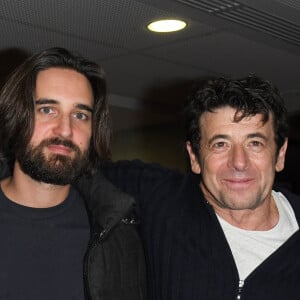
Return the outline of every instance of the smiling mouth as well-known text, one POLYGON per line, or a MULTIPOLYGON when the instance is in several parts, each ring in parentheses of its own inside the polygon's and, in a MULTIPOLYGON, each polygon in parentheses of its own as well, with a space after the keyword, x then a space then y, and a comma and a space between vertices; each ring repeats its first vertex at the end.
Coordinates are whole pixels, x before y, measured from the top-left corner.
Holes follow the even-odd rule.
POLYGON ((253 179, 252 178, 248 178, 240 179, 242 178, 237 179, 238 178, 234 179, 226 179, 222 181, 226 184, 225 185, 231 188, 245 188, 249 186, 253 183, 253 179))
POLYGON ((242 179, 225 179, 225 181, 235 183, 246 183, 251 181, 253 180, 249 178, 246 178, 242 179))

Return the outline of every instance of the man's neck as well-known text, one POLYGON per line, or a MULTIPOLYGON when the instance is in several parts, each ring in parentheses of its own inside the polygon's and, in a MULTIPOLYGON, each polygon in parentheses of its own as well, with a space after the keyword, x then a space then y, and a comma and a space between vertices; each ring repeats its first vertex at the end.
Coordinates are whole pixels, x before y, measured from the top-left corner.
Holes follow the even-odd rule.
POLYGON ((36 181, 26 174, 21 170, 18 164, 16 164, 12 176, 7 178, 1 182, 1 187, 4 194, 12 201, 21 205, 29 207, 38 208, 46 208, 55 206, 63 202, 67 198, 70 189, 70 185, 64 185, 64 186, 49 184, 41 182, 36 181))
POLYGON ((264 231, 269 230, 276 226, 279 219, 279 215, 277 206, 272 196, 269 201, 266 201, 260 206, 255 209, 235 210, 221 208, 214 204, 212 205, 216 213, 220 217, 226 221, 233 226, 243 229, 248 230, 253 230, 264 231))

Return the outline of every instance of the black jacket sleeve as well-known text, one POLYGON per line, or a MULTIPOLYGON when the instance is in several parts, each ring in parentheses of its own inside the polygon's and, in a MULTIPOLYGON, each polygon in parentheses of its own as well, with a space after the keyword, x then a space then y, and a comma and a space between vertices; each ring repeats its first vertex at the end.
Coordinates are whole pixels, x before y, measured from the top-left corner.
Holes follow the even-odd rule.
POLYGON ((118 189, 134 197, 139 206, 142 202, 155 186, 162 181, 164 177, 172 171, 165 169, 157 164, 148 164, 138 160, 134 160, 132 161, 127 161, 109 162, 101 163, 95 175, 82 177, 75 184, 75 186, 85 198, 96 197, 103 196, 101 191, 109 189, 111 193, 114 189, 118 189), (100 189, 102 185, 103 189, 100 189), (93 194, 90 192, 93 191, 93 194))

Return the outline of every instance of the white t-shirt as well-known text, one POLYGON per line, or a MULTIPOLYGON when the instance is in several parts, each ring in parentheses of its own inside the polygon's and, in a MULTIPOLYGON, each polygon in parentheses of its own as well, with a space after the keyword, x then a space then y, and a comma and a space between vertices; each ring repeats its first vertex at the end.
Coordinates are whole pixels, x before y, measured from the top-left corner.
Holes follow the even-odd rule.
POLYGON ((220 223, 231 249, 239 274, 241 280, 245 280, 248 275, 268 257, 276 250, 294 233, 299 229, 299 227, 293 210, 287 199, 279 192, 272 191, 272 194, 278 209, 279 215, 279 220, 276 226, 269 230, 265 231, 256 231, 246 230, 233 226, 217 215, 220 223))

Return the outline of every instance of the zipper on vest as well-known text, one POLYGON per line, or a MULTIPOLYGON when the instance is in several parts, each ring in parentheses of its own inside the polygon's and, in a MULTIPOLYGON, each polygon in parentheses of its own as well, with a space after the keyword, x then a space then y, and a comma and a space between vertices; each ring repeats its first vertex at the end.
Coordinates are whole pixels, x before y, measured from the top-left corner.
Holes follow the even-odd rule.
POLYGON ((237 300, 241 300, 242 298, 242 292, 244 285, 244 280, 239 280, 239 283, 238 290, 236 298, 237 300))

